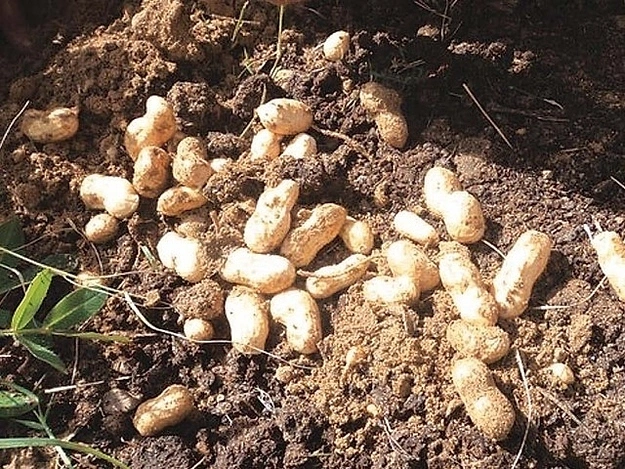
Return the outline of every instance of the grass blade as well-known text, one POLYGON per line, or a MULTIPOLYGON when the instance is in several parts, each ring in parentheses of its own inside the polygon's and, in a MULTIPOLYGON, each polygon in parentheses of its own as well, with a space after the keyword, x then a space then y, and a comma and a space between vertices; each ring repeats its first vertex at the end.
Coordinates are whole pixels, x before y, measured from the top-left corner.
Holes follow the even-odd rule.
POLYGON ((52 309, 45 318, 43 323, 44 327, 55 330, 67 330, 86 321, 99 311, 106 301, 107 297, 106 293, 85 288, 81 288, 70 293, 60 300, 52 309))
POLYGON ((0 450, 5 449, 9 449, 33 447, 40 447, 59 446, 66 449, 92 455, 109 463, 120 469, 131 469, 126 464, 96 449, 81 443, 76 443, 58 439, 40 438, 2 438, 0 441, 0 450))
POLYGON ((11 329, 15 331, 25 328, 31 321, 34 317, 45 297, 49 288, 53 275, 48 269, 44 269, 35 277, 26 292, 22 300, 16 309, 13 316, 11 324, 11 329))
POLYGON ((52 350, 37 342, 35 338, 31 337, 19 336, 19 335, 15 337, 23 346, 27 348, 30 353, 38 359, 50 365, 62 373, 66 373, 66 369, 64 364, 58 356, 52 350))

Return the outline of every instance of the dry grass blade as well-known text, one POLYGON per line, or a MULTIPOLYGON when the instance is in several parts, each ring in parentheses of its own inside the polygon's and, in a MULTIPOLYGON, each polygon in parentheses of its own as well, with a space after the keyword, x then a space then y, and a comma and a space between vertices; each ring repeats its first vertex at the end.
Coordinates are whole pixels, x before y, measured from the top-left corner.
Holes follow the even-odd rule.
POLYGON ((484 108, 479 102, 468 86, 466 84, 462 84, 463 88, 471 99, 475 104, 483 115, 504 141, 510 149, 514 149, 512 145, 500 128, 488 114, 484 108))

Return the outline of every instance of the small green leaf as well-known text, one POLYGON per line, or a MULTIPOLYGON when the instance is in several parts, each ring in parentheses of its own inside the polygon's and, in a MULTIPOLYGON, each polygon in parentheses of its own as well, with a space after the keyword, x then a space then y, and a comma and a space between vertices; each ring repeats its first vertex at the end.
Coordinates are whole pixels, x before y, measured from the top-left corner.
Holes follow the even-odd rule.
MULTIPOLYGON (((17 218, 10 218, 10 219, 1 224, 0 225, 0 246, 8 250, 15 250, 24 244, 24 234, 20 223, 17 218)), ((7 253, 0 251, 0 263, 2 263, 14 267, 17 263, 17 258, 14 257, 7 253)))
POLYGON ((31 429, 38 431, 45 431, 45 426, 38 422, 27 420, 18 419, 14 419, 12 420, 23 425, 31 429))
POLYGON ((11 322, 12 313, 8 310, 0 309, 0 329, 6 329, 10 326, 11 322))
POLYGON ((38 397, 30 391, 12 383, 8 382, 1 383, 9 389, 0 389, 0 418, 11 418, 23 415, 34 409, 38 404, 38 397))
POLYGON ((67 330, 86 321, 99 311, 106 301, 107 297, 106 293, 85 288, 81 288, 70 293, 60 300, 52 309, 45 318, 43 323, 44 327, 55 330, 67 330))
POLYGON ((24 296, 14 313, 11 324, 11 329, 15 331, 26 327, 34 317, 42 303, 46 295, 51 282, 53 274, 47 269, 38 273, 31 283, 24 296))
POLYGON ((35 338, 31 337, 21 336, 17 335, 16 338, 23 346, 27 348, 30 353, 38 359, 50 365, 59 371, 65 373, 66 370, 65 366, 61 360, 52 350, 37 342, 35 338))

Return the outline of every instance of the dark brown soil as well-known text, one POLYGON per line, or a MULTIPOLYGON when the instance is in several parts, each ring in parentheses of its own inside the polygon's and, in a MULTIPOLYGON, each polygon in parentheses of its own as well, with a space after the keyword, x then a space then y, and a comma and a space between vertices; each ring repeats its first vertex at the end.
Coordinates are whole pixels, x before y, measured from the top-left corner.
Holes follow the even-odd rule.
MULTIPOLYGON (((619 468, 625 466, 625 306, 608 286, 587 299, 603 277, 582 225, 596 222, 625 236, 625 192, 612 178, 625 182, 625 8, 620 0, 543 1, 539 0, 462 2, 393 0, 312 1, 286 7, 282 67, 294 73, 278 86, 269 76, 275 50, 278 8, 260 0, 47 1, 23 2, 26 44, 7 27, 0 39, 0 128, 3 132, 28 99, 32 108, 79 105, 81 127, 75 138, 58 144, 33 144, 15 127, 0 150, 0 220, 17 214, 31 243, 25 252, 35 260, 57 253, 72 254, 82 268, 106 274, 136 273, 116 278, 111 285, 145 300, 144 312, 156 326, 180 332, 179 316, 169 305, 188 287, 183 280, 150 264, 143 248, 153 251, 160 236, 177 221, 155 217, 155 202, 145 201, 114 242, 97 247, 98 255, 71 226, 83 227, 90 217, 77 194, 83 176, 97 172, 129 177, 133 166, 121 143, 126 123, 141 114, 148 95, 164 95, 175 105, 181 132, 205 138, 211 156, 238 159, 247 151, 253 131, 240 136, 263 99, 292 96, 312 106, 316 127, 342 133, 364 147, 370 158, 345 141, 312 131, 320 149, 317 158, 295 163, 278 160, 266 165, 237 164, 207 185, 210 219, 205 235, 216 269, 224 252, 241 242, 241 229, 264 185, 287 177, 300 181, 302 206, 331 201, 344 205, 352 216, 369 221, 375 230, 377 247, 398 237, 389 223, 398 209, 421 209, 423 174, 435 164, 456 171, 465 187, 482 202, 488 225, 485 238, 505 252, 526 229, 538 229, 552 236, 555 252, 534 290, 528 312, 502 325, 513 338, 513 351, 491 368, 501 389, 512 401, 518 418, 507 440, 491 443, 471 423, 452 385, 449 371, 455 353, 445 338, 446 326, 456 315, 443 290, 424 296, 415 308, 374 308, 363 301, 360 284, 321 302, 325 338, 317 355, 301 357, 287 348, 282 327, 273 325, 266 349, 274 355, 246 357, 226 344, 200 346, 148 330, 121 299, 112 299, 86 329, 132 336, 130 345, 58 339, 54 346, 75 371, 67 376, 55 372, 8 339, 0 340, 0 377, 35 390, 50 404, 49 423, 57 436, 83 442, 119 458, 133 468, 512 468, 528 425, 529 434, 516 468, 619 468), (194 394, 196 411, 188 420, 156 437, 139 437, 131 423, 132 413, 104 412, 103 396, 116 387, 142 399, 152 398, 170 384, 186 384, 194 394), (372 79, 400 91, 411 137, 401 152, 384 144, 358 102, 358 88, 372 79), (317 45, 339 28, 351 32, 350 52, 342 62, 326 63, 317 45), (543 369, 558 359, 575 372, 576 382, 566 389, 554 385, 543 369), (354 370, 345 371, 345 353, 358 344, 367 356, 354 370), (470 91, 509 141, 511 149, 484 117, 466 91, 470 91), (524 365, 531 398, 531 412, 517 360, 517 352, 524 365), (48 396, 43 390, 71 384, 84 385, 48 396), (544 305, 573 305, 566 309, 538 309, 544 305), (244 21, 237 30, 237 19, 245 2, 244 21), (375 417, 366 409, 371 403, 381 411, 375 417)), ((55 453, 4 451, 0 458, 5 467, 51 467, 55 453)), ((485 278, 491 278, 502 263, 498 255, 481 242, 470 248, 485 278)), ((346 253, 336 242, 317 257, 314 267, 337 261, 346 253)), ((1 437, 31 434, 21 425, 2 421, 1 437)), ((76 467, 104 467, 100 461, 76 454, 76 467)), ((224 316, 214 321, 218 339, 230 337, 224 316)), ((225 291, 231 288, 216 276, 212 277, 225 291)))

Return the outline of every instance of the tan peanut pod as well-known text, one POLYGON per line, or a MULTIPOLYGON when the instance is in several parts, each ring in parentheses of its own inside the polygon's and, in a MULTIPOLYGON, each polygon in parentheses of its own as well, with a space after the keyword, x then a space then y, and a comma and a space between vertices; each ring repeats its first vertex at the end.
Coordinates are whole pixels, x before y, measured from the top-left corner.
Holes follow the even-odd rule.
POLYGON ((159 241, 156 248, 160 260, 164 266, 175 271, 180 277, 190 282, 194 283, 202 281, 206 274, 207 264, 206 253, 204 247, 200 241, 192 238, 186 238, 174 232, 167 232, 159 241))
POLYGON ((88 209, 103 209, 116 218, 123 219, 131 216, 138 208, 140 200, 139 196, 130 182, 124 178, 97 174, 91 174, 84 178, 81 184, 80 191, 80 196, 88 209))
POLYGON ((198 208, 206 204, 208 200, 199 190, 184 186, 178 186, 165 190, 159 197, 157 203, 157 212, 166 216, 179 216, 184 212, 198 208))
POLYGON ((439 273, 441 281, 445 289, 450 295, 463 320, 477 326, 494 326, 498 319, 498 306, 493 296, 489 293, 477 267, 472 262, 468 248, 457 242, 440 242, 439 273))
POLYGON ((414 279, 406 276, 397 277, 383 276, 377 276, 367 280, 363 284, 363 295, 366 300, 372 303, 390 305, 395 304, 412 305, 418 301, 420 293, 419 286, 415 283, 414 279))
POLYGON ((133 423, 138 432, 143 436, 153 436, 158 434, 166 428, 180 423, 194 410, 193 397, 187 388, 181 385, 171 385, 164 390, 161 394, 152 399, 146 401, 139 405, 136 411, 133 419, 133 423))
POLYGON ((281 143, 284 137, 284 136, 275 133, 267 129, 263 128, 255 134, 252 140, 250 150, 250 158, 252 161, 261 160, 272 160, 278 157, 281 152, 281 143))
POLYGON ((506 257, 499 271, 492 282, 492 289, 495 299, 500 306, 499 317, 506 319, 511 319, 519 316, 526 310, 533 286, 544 270, 548 262, 552 246, 552 242, 549 236, 536 230, 529 230, 520 236, 506 257))
POLYGON ((317 144, 315 139, 307 133, 301 133, 294 136, 290 142, 286 146, 280 156, 282 158, 305 159, 313 157, 317 154, 317 144))
POLYGON ((252 253, 248 248, 240 248, 231 252, 220 272, 223 279, 229 282, 247 286, 255 289, 264 294, 272 294, 287 289, 294 283, 296 276, 295 268, 289 260, 281 256, 276 255, 252 253))
POLYGON ((554 363, 545 369, 549 374, 554 383, 558 385, 563 388, 565 388, 571 385, 575 382, 575 376, 573 372, 569 366, 563 363, 554 363))
POLYGON ((189 318, 184 321, 183 328, 184 335, 189 339, 199 341, 206 341, 211 340, 214 336, 214 329, 212 325, 209 321, 199 318, 189 318))
POLYGON ((359 95, 360 103, 367 112, 374 115, 384 111, 391 112, 398 112, 400 109, 402 99, 399 93, 378 83, 372 82, 368 82, 361 87, 359 95))
POLYGON ((350 36, 348 32, 344 31, 336 31, 326 38, 323 45, 323 54, 325 59, 331 61, 339 61, 343 59, 349 48, 350 40, 350 36))
POLYGON ((265 343, 269 333, 269 305, 267 300, 259 293, 249 288, 236 285, 228 295, 225 302, 225 313, 231 329, 231 338, 234 348, 240 352, 246 354, 259 354, 265 347, 265 343))
POLYGON ((146 102, 146 113, 142 116, 131 121, 127 127, 124 138, 124 145, 128 153, 133 160, 135 160, 141 149, 147 146, 155 146, 160 147, 173 137, 177 130, 174 111, 172 106, 164 98, 157 96, 150 96, 146 102))
POLYGON ((610 231, 605 231, 599 233, 593 237, 591 243, 597 254, 599 263, 602 270, 608 279, 610 284, 621 301, 625 302, 625 245, 622 239, 616 232, 610 231))
POLYGON ((306 280, 306 290, 310 293, 313 298, 320 299, 327 298, 331 296, 335 293, 352 285, 363 277, 369 267, 370 261, 368 257, 362 254, 353 254, 338 264, 323 267, 311 273, 306 280))
POLYGON ((281 255, 286 257, 297 267, 301 267, 309 264, 323 247, 332 241, 338 234, 345 221, 347 214, 345 208, 335 204, 327 203, 318 206, 313 210, 310 216, 302 225, 291 230, 286 236, 282 244, 280 251, 281 255))
POLYGON ((498 389, 487 366, 477 358, 464 358, 455 362, 452 367, 452 378, 454 385, 464 404, 468 415, 476 426, 487 438, 497 441, 505 439, 514 425, 515 417, 515 411, 507 397, 498 389))
POLYGON ((314 353, 318 350, 317 345, 322 339, 322 330, 320 313, 317 303, 309 293, 303 290, 292 288, 274 295, 270 302, 270 310, 272 318, 276 321, 285 326, 286 330, 288 344, 294 350, 303 354, 310 354, 314 353))
POLYGON ((266 188, 259 198, 253 213, 246 223, 244 231, 244 242, 251 251, 259 253, 268 253, 279 247, 290 229, 291 221, 291 211, 295 204, 299 195, 299 185, 293 180, 283 180, 275 188, 266 188))
POLYGON ((213 173, 210 163, 207 160, 207 150, 203 141, 196 137, 186 137, 179 142, 176 150, 176 154, 172 163, 172 171, 174 179, 184 186, 199 189, 203 187, 213 173))
POLYGON ((59 107, 44 111, 31 109, 25 111, 20 124, 20 130, 31 140, 38 143, 48 143, 64 141, 71 138, 77 133, 79 126, 79 121, 78 116, 79 112, 77 107, 68 108, 64 107, 59 107))
POLYGON ((403 115, 400 111, 396 111, 392 112, 388 111, 383 111, 375 115, 374 119, 381 139, 388 144, 395 148, 402 149, 406 143, 409 135, 407 122, 403 115))
POLYGON ((443 217, 444 208, 446 203, 445 196, 451 193, 462 189, 460 182, 455 174, 451 171, 442 167, 432 167, 425 175, 423 187, 423 192, 426 205, 429 211, 433 214, 439 217, 443 217))
POLYGON ((177 293, 172 302, 174 308, 184 319, 197 318, 209 321, 222 315, 224 311, 224 294, 220 285, 214 280, 207 276, 200 282, 188 287, 183 288, 177 293))
POLYGON ((369 224, 363 221, 359 221, 348 215, 339 233, 339 236, 348 250, 353 253, 360 254, 370 254, 374 245, 374 234, 369 224))
POLYGON ((118 219, 107 213, 102 213, 91 218, 85 227, 85 237, 91 242, 97 244, 103 244, 113 239, 118 232, 119 224, 118 219))
POLYGON ((444 204, 441 208, 446 229, 451 238, 455 241, 466 244, 471 244, 477 242, 483 237, 486 227, 485 221, 480 203, 474 196, 465 191, 455 191, 443 198, 444 204))
POLYGON ((439 241, 439 236, 435 228, 418 215, 416 213, 406 210, 402 210, 396 214, 393 220, 393 225, 396 231, 401 235, 417 243, 426 247, 436 246, 439 241))
POLYGON ((421 291, 426 291, 431 290, 440 284, 440 280, 438 266, 417 246, 410 241, 400 240, 392 243, 387 247, 386 252, 387 262, 394 276, 407 276, 413 279, 421 291))
POLYGON ((508 333, 497 326, 475 326, 462 320, 455 320, 447 327, 447 339, 455 350, 465 357, 473 357, 488 364, 493 363, 501 359, 508 353, 510 346, 510 339, 508 333))
POLYGON ((169 169, 171 161, 168 153, 159 147, 151 146, 143 148, 138 154, 134 164, 134 172, 132 184, 138 194, 147 198, 156 198, 165 190, 168 184, 169 176, 169 169))
POLYGON ((262 125, 268 130, 276 134, 283 135, 295 135, 307 131, 311 126, 313 122, 313 113, 309 106, 302 102, 297 100, 285 98, 277 98, 259 106, 256 111, 262 125))

